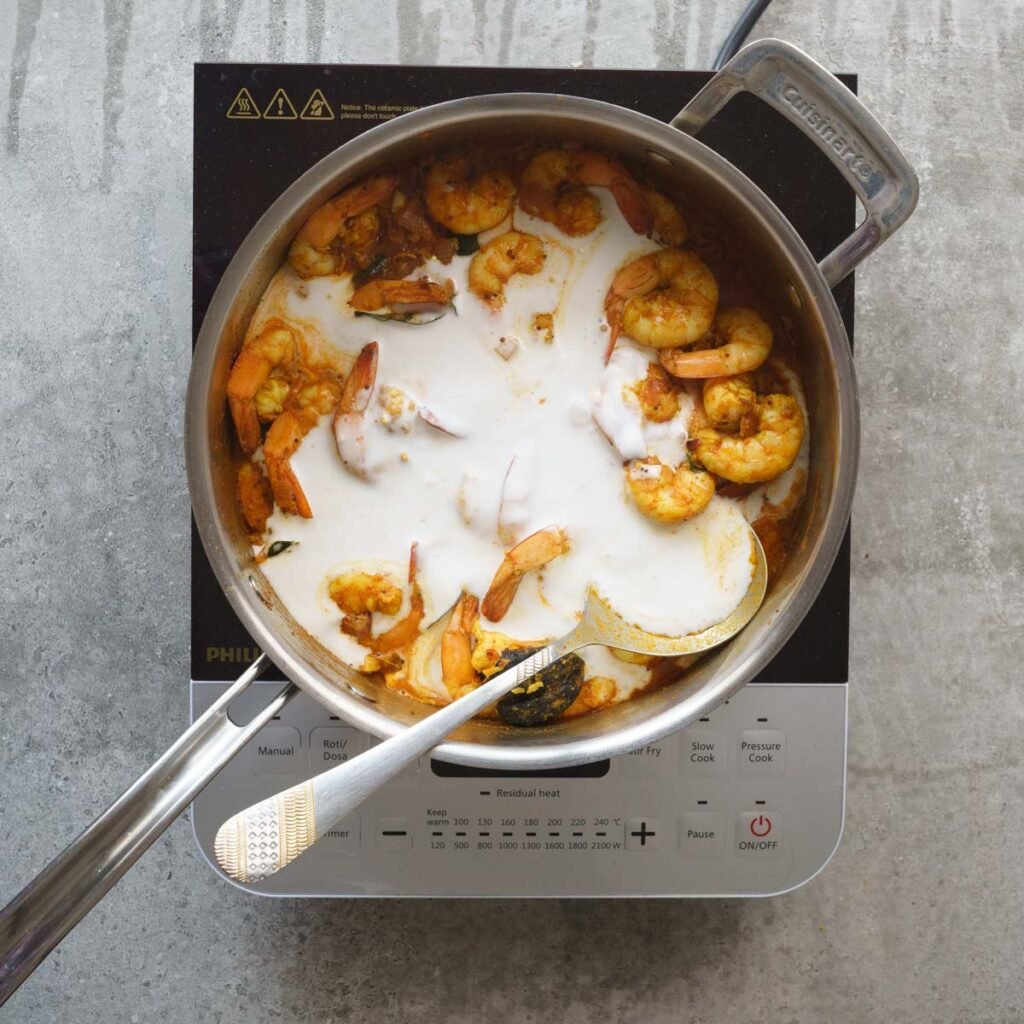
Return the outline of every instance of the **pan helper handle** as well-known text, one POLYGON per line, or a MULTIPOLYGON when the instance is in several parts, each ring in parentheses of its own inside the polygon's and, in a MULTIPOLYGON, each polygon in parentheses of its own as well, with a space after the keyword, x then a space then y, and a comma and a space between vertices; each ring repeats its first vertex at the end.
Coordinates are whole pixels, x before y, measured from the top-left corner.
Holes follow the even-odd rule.
POLYGON ((855 95, 823 67, 794 46, 776 39, 762 39, 745 47, 683 108, 670 124, 689 134, 695 135, 741 90, 754 94, 788 118, 827 155, 861 199, 867 215, 855 231, 819 264, 821 273, 833 288, 907 220, 917 204, 919 189, 916 174, 892 138, 855 95))

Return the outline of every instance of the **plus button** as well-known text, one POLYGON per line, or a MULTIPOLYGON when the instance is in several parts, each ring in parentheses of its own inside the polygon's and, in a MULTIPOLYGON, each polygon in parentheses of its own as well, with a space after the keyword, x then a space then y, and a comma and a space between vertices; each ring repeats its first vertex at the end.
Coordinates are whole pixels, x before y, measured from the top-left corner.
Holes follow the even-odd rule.
POLYGON ((648 838, 653 838, 657 833, 647 828, 647 822, 641 822, 640 829, 632 831, 631 835, 639 838, 641 846, 645 846, 648 838))
POLYGON ((626 846, 630 849, 649 849, 658 846, 658 837, 661 830, 660 822, 647 818, 627 819, 626 826, 626 846))

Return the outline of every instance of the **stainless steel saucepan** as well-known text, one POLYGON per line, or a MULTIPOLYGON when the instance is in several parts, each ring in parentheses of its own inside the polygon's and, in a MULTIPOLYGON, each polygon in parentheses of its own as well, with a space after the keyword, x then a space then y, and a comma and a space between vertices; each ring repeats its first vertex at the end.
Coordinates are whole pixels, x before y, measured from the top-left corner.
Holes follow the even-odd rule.
POLYGON ((255 566, 236 504, 224 383, 257 303, 305 218, 326 199, 382 164, 398 165, 449 146, 509 136, 573 142, 617 152, 644 169, 660 186, 714 211, 760 269, 762 290, 779 298, 801 356, 810 415, 811 466, 802 518, 783 572, 744 633, 671 685, 595 714, 522 731, 484 720, 464 725, 433 754, 444 760, 496 769, 549 768, 607 758, 662 737, 705 714, 752 678, 786 642, 809 608, 829 572, 847 524, 856 476, 859 426, 856 388, 849 343, 831 290, 909 217, 917 200, 917 178, 892 139, 856 98, 819 65, 788 44, 766 39, 744 48, 668 125, 619 106, 569 96, 528 94, 481 96, 428 107, 368 131, 330 154, 291 186, 260 219, 227 268, 200 332, 189 383, 186 419, 187 468, 196 522, 213 569, 232 606, 254 639, 293 682, 247 726, 237 727, 227 716, 227 706, 260 673, 262 662, 252 667, 161 759, 0 914, 0 1003, 6 998, 217 772, 301 687, 355 727, 388 738, 432 712, 341 664, 300 630, 255 566), (851 236, 818 264, 786 218, 748 178, 694 137, 731 97, 743 90, 757 95, 805 132, 831 159, 863 202, 867 215, 851 236))

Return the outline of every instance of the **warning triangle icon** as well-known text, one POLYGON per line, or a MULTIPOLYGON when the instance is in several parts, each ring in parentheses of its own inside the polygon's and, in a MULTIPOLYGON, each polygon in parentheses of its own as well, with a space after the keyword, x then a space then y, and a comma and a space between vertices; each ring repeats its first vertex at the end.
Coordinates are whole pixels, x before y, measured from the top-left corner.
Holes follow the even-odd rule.
POLYGON ((263 112, 263 119, 297 119, 298 115, 294 106, 283 88, 278 88, 263 112))
POLYGON ((243 87, 239 91, 235 98, 227 110, 226 117, 230 119, 259 119, 261 114, 249 90, 243 87))
POLYGON ((302 110, 300 117, 305 120, 333 120, 335 116, 333 110, 320 89, 316 87, 313 91, 302 110))

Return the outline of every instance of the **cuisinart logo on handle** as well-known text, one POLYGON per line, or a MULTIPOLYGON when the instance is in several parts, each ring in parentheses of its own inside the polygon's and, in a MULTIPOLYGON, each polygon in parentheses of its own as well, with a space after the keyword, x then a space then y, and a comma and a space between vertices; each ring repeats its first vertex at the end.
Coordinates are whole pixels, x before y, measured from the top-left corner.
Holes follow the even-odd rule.
POLYGON ((830 115, 819 110, 812 101, 806 99, 795 85, 788 83, 781 89, 781 97, 784 103, 795 111, 817 135, 826 141, 856 176, 866 181, 877 172, 864 155, 863 149, 850 139, 851 132, 833 120, 830 115))

